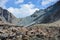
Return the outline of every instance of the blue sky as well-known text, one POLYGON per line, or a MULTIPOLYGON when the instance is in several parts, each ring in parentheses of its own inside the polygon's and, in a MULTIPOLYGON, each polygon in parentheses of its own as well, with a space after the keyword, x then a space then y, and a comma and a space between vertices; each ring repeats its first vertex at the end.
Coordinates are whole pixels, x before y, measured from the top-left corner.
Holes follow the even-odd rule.
POLYGON ((4 7, 2 8, 6 9, 18 18, 22 18, 33 14, 36 10, 44 9, 51 5, 52 5, 58 1, 59 0, 0 0, 0 7, 4 7))

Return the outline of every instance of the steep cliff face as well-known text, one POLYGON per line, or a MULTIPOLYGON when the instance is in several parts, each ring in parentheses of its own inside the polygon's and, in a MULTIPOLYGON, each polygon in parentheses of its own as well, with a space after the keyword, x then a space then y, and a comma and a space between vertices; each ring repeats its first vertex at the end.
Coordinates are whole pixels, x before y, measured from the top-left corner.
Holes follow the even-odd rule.
POLYGON ((6 9, 2 9, 0 6, 0 20, 4 22, 12 23, 13 24, 17 24, 18 23, 18 19, 12 14, 7 10, 6 9))

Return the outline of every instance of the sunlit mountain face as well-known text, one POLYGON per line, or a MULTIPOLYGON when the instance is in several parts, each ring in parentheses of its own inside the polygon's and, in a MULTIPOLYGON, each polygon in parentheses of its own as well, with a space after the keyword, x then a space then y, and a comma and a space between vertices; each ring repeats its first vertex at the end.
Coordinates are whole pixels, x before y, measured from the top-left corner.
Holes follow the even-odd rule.
POLYGON ((31 15, 37 10, 44 9, 54 4, 58 1, 60 0, 0 0, 0 7, 1 7, 8 10, 10 12, 18 18, 23 18, 31 15))

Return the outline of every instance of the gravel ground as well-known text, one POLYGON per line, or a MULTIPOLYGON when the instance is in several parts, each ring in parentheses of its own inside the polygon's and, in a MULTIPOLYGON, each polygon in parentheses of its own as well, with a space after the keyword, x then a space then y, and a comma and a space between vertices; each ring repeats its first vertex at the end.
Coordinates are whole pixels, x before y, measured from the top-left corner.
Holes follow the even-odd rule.
POLYGON ((51 26, 49 27, 38 26, 34 26, 32 27, 14 27, 6 28, 8 27, 4 28, 1 28, 0 31, 0 40, 60 40, 60 27, 51 26))

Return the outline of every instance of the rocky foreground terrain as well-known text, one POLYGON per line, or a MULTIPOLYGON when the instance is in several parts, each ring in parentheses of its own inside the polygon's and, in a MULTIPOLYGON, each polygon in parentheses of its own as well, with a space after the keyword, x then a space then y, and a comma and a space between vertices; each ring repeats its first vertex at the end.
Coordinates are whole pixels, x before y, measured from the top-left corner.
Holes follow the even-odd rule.
POLYGON ((34 25, 29 27, 17 26, 5 24, 0 22, 1 23, 0 26, 0 40, 60 40, 60 27, 58 26, 45 26, 44 24, 42 25, 34 25))

